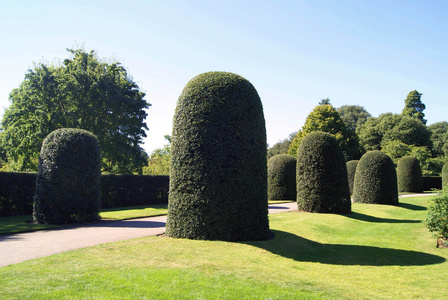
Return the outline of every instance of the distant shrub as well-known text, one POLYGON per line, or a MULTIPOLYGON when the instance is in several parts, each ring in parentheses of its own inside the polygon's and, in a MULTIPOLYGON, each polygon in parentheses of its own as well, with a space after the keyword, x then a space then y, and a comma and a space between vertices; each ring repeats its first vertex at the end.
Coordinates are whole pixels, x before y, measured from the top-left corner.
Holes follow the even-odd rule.
POLYGON ((92 222, 99 219, 101 162, 99 145, 96 137, 88 131, 77 129, 69 129, 65 128, 53 131, 45 139, 41 149, 39 167, 36 182, 36 191, 34 199, 34 210, 33 215, 34 221, 38 223, 59 224, 92 222))
POLYGON ((350 192, 350 195, 353 195, 354 177, 355 179, 356 168, 359 161, 360 160, 351 160, 346 163, 348 180, 350 192))
POLYGON ((354 186, 354 202, 362 203, 398 205, 398 191, 396 170, 392 160, 387 155, 380 151, 374 150, 366 153, 362 156, 357 166, 356 170, 354 186))
POLYGON ((167 229, 167 236, 178 238, 235 241, 268 239, 270 235, 268 219, 267 186, 267 172, 266 159, 267 151, 265 123, 261 101, 256 90, 250 82, 238 75, 225 72, 210 72, 201 74, 189 81, 179 97, 174 117, 171 154, 171 166, 167 229))
POLYGON ((268 162, 268 200, 296 200, 296 159, 292 155, 284 154, 278 154, 270 158, 268 162))
POLYGON ((446 164, 444 164, 442 170, 442 187, 445 187, 448 183, 448 163, 446 164))
POLYGON ((310 212, 327 213, 338 213, 342 214, 351 212, 351 203, 345 159, 342 151, 334 137, 327 133, 317 131, 310 133, 304 137, 299 147, 297 158, 297 201, 299 210, 310 212))
POLYGON ((419 162, 415 157, 411 156, 404 156, 398 160, 397 168, 398 192, 412 192, 419 193, 423 192, 423 187, 422 174, 419 162))
POLYGON ((426 222, 426 227, 432 232, 439 238, 444 239, 445 243, 448 238, 448 186, 444 186, 440 194, 433 197, 429 202, 427 215, 426 222))

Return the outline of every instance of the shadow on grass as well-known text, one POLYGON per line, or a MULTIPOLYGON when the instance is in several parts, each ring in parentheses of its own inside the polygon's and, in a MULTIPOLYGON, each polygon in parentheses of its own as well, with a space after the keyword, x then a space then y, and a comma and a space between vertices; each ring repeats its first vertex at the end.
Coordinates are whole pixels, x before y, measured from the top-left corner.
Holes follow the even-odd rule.
POLYGON ((380 218, 355 212, 352 212, 352 213, 344 215, 346 217, 362 221, 380 223, 421 223, 421 220, 404 220, 396 219, 380 218))
POLYGON ((300 237, 284 231, 272 230, 274 237, 272 240, 260 242, 247 242, 247 244, 264 249, 278 255, 298 261, 307 262, 313 262, 336 265, 354 265, 377 266, 419 266, 437 264, 445 262, 445 258, 421 252, 357 245, 323 244, 300 237))
POLYGON ((399 203, 399 206, 404 208, 407 209, 417 211, 422 211, 427 210, 427 208, 423 206, 416 205, 407 203, 399 203))

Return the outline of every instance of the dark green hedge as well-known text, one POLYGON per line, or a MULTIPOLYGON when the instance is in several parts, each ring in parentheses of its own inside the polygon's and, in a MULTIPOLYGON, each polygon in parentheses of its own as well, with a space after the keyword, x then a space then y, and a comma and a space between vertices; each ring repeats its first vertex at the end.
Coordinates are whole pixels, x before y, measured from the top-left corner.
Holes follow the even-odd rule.
POLYGON ((419 162, 415 157, 411 156, 404 156, 398 161, 397 168, 398 192, 412 192, 419 193, 423 192, 423 187, 422 174, 419 162))
POLYGON ((61 224, 93 222, 99 219, 99 213, 101 194, 100 184, 101 168, 101 160, 99 144, 97 138, 91 133, 82 129, 62 128, 50 133, 43 142, 40 154, 38 173, 36 181, 36 192, 34 197, 33 218, 35 222, 46 224, 61 224))
POLYGON ((377 150, 366 152, 363 156, 362 156, 357 166, 356 170, 354 188, 354 202, 362 203, 398 205, 398 190, 396 170, 393 161, 386 154, 377 150))
POLYGON ((343 214, 351 212, 351 201, 345 159, 342 151, 338 143, 334 137, 327 133, 316 131, 305 136, 300 144, 297 156, 297 197, 298 209, 309 212, 328 213, 336 213, 343 214))
MULTIPOLYGON (((141 205, 164 204, 168 204, 169 176, 121 175, 101 175, 101 207, 106 208, 125 207, 130 206, 141 205)), ((38 173, 30 173, 0 172, 0 217, 20 215, 28 215, 32 214, 33 208, 33 199, 35 192, 36 177, 38 173)))
POLYGON ((240 241, 247 240, 264 240, 270 237, 268 218, 267 185, 267 170, 266 159, 267 151, 265 123, 262 104, 257 92, 251 83, 242 77, 235 74, 224 72, 210 72, 199 75, 188 82, 180 96, 177 105, 173 122, 170 187, 167 227, 167 235, 171 237, 212 240, 240 241))
POLYGON ((291 155, 285 154, 279 154, 271 157, 268 161, 268 200, 296 200, 296 158, 291 155))
POLYGON ((33 199, 35 192, 36 173, 24 173, 4 172, 0 172, 0 217, 3 217, 19 215, 30 215, 33 211, 33 199))
POLYGON ((359 161, 360 160, 351 160, 346 163, 348 180, 349 183, 350 195, 353 195, 354 177, 355 179, 356 168, 359 161))
POLYGON ((426 191, 430 191, 435 189, 437 190, 441 190, 442 188, 442 177, 438 176, 431 176, 427 177, 422 177, 423 185, 423 190, 426 191))
POLYGON ((448 183, 448 164, 444 164, 442 170, 442 187, 446 186, 448 183))

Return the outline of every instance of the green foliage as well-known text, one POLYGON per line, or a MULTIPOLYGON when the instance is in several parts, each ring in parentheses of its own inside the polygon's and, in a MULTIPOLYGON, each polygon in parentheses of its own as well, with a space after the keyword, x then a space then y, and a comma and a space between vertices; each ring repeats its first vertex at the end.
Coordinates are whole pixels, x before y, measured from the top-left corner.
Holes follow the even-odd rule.
POLYGON ((423 192, 423 187, 422 174, 419 162, 415 157, 411 156, 404 156, 398 160, 397 170, 398 192, 412 192, 419 193, 423 192))
POLYGON ((354 177, 355 179, 356 170, 359 160, 351 160, 346 163, 348 180, 350 192, 350 195, 353 195, 354 177))
POLYGON ((63 128, 54 131, 47 136, 42 145, 40 156, 39 170, 36 181, 36 191, 34 199, 34 206, 33 217, 35 222, 45 224, 60 224, 92 222, 98 219, 101 193, 100 188, 101 164, 100 151, 98 141, 94 135, 84 130, 63 128))
POLYGON ((341 118, 350 130, 356 131, 356 128, 365 123, 371 116, 364 108, 364 107, 357 105, 344 105, 340 107, 337 110, 341 118))
POLYGON ((448 237, 448 186, 444 186, 440 193, 429 200, 428 205, 428 209, 426 221, 426 227, 438 237, 440 238, 447 239, 448 237))
POLYGON ((386 143, 393 141, 399 141, 408 145, 425 146, 429 149, 432 149, 432 145, 430 137, 430 132, 427 127, 415 118, 407 116, 389 113, 381 114, 378 118, 373 117, 369 118, 364 124, 357 128, 357 133, 363 147, 367 150, 381 150, 386 143))
POLYGON ((327 213, 335 213, 343 214, 351 212, 351 201, 345 160, 342 152, 335 138, 331 135, 327 133, 317 131, 311 133, 304 137, 300 145, 297 157, 297 201, 299 210, 310 212, 327 213))
POLYGON ((140 91, 138 86, 130 77, 125 69, 118 62, 112 63, 101 62, 94 51, 88 53, 81 49, 69 50, 72 57, 64 60, 62 65, 46 65, 42 63, 35 65, 33 70, 29 70, 20 86, 10 93, 10 107, 6 109, 2 122, 2 144, 8 156, 8 163, 11 170, 37 170, 38 156, 44 138, 51 132, 59 128, 81 128, 91 132, 97 136, 102 154, 102 171, 117 173, 125 173, 140 172, 146 160, 141 147, 142 140, 146 135, 145 131, 147 127, 144 121, 147 115, 146 110, 150 105, 143 99, 145 94, 140 91))
POLYGON ((250 82, 238 75, 225 72, 207 72, 199 75, 188 82, 178 100, 173 123, 169 204, 167 227, 167 235, 172 237, 198 239, 235 241, 242 240, 266 240, 269 236, 267 189, 267 172, 266 159, 267 151, 265 123, 261 101, 256 90, 250 82))
POLYGON ((289 135, 289 138, 285 139, 282 141, 280 141, 270 148, 268 148, 267 153, 267 158, 268 160, 275 155, 282 154, 286 154, 288 151, 289 147, 296 136, 298 132, 294 132, 289 135))
POLYGON ((286 154, 279 154, 270 158, 268 162, 268 200, 296 200, 296 164, 297 160, 293 156, 286 154))
POLYGON ((153 175, 151 176, 160 175, 170 175, 171 155, 171 136, 165 134, 165 138, 168 142, 168 144, 164 145, 163 148, 160 148, 153 151, 148 160, 148 165, 143 168, 143 175, 153 175))
POLYGON ((434 154, 439 157, 442 156, 448 156, 448 122, 444 121, 445 122, 440 122, 429 125, 428 128, 431 134, 431 140, 433 145, 433 149, 432 149, 434 154))
POLYGON ((442 187, 444 188, 448 183, 448 163, 447 163, 443 165, 442 170, 442 187))
POLYGON ((421 123, 425 125, 428 121, 424 119, 424 115, 425 116, 423 112, 425 109, 425 104, 422 103, 421 98, 422 94, 417 91, 418 90, 414 90, 408 93, 406 100, 405 98, 405 107, 403 108, 402 115, 409 116, 418 119, 421 123))
POLYGON ((4 217, 20 215, 28 215, 32 214, 33 208, 33 198, 35 191, 36 173, 3 172, 2 172, 0 172, 0 217, 4 217))
POLYGON ((355 203, 385 204, 398 205, 398 191, 396 170, 391 158, 382 152, 377 150, 373 150, 366 153, 362 156, 357 166, 356 170, 353 195, 355 203))
POLYGON ((310 133, 316 131, 320 131, 328 133, 335 137, 343 152, 346 160, 358 159, 362 155, 363 151, 356 133, 348 128, 340 117, 339 114, 333 106, 329 105, 320 105, 315 107, 313 111, 308 116, 304 125, 292 142, 288 150, 288 154, 296 156, 301 142, 304 137, 310 133))

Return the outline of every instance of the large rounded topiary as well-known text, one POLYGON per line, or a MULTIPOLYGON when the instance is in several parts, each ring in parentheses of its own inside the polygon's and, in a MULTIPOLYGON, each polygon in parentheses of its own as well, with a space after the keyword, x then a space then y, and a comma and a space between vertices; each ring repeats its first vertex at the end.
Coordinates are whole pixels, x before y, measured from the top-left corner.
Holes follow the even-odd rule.
POLYGON ((356 170, 354 188, 354 202, 362 203, 381 204, 387 204, 398 205, 398 196, 397 177, 394 164, 390 157, 378 150, 374 150, 366 153, 362 156, 357 166, 356 170))
POLYGON ((170 187, 167 226, 167 235, 171 237, 197 239, 234 241, 253 240, 263 240, 269 238, 268 207, 267 199, 266 132, 262 104, 257 92, 250 82, 238 75, 224 72, 210 72, 199 75, 188 82, 179 98, 174 116, 172 141, 170 187))
POLYGON ((405 156, 400 158, 397 165, 397 174, 398 188, 398 192, 412 192, 419 193, 423 192, 423 185, 422 174, 419 162, 415 157, 411 156, 405 156))
POLYGON ((355 179, 356 168, 359 161, 360 160, 351 160, 346 163, 348 180, 349 183, 350 195, 353 195, 354 177, 355 179))
POLYGON ((446 164, 444 164, 442 168, 442 188, 446 186, 448 183, 448 163, 446 164))
POLYGON ((342 214, 351 212, 351 202, 348 182, 346 165, 343 153, 335 138, 327 133, 317 131, 309 134, 303 139, 299 147, 297 158, 297 201, 299 210, 310 212, 329 213, 340 213, 342 214))
POLYGON ((33 217, 35 222, 39 223, 56 224, 81 223, 99 220, 101 162, 99 145, 95 136, 87 131, 79 129, 64 129, 56 130, 49 134, 44 141, 41 147, 39 168, 36 183, 36 191, 34 199, 34 208, 33 217))
POLYGON ((268 200, 296 200, 296 159, 292 155, 284 154, 279 154, 270 158, 268 162, 268 200))

